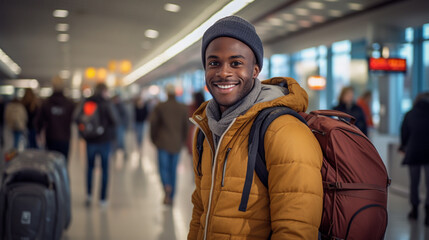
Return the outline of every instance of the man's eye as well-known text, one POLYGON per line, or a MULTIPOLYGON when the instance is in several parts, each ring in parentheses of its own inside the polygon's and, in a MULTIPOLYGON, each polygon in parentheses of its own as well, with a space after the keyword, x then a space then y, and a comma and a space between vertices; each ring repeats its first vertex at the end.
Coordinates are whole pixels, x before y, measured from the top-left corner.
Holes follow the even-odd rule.
POLYGON ((231 66, 236 67, 241 65, 243 64, 239 61, 235 61, 231 63, 231 66))
POLYGON ((215 61, 212 61, 208 63, 208 66, 218 66, 219 64, 219 63, 215 61))

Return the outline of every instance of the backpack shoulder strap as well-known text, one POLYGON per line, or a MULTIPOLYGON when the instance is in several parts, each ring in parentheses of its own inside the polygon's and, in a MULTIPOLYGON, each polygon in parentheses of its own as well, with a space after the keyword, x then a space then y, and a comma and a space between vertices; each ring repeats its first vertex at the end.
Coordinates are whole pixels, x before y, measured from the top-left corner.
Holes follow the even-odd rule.
POLYGON ((264 109, 260 112, 253 123, 249 136, 248 153, 248 163, 245 182, 244 186, 240 205, 238 210, 245 212, 247 208, 247 205, 252 183, 253 177, 253 171, 255 171, 257 175, 263 184, 268 188, 268 172, 266 168, 265 154, 264 145, 264 137, 267 130, 270 124, 277 118, 282 115, 291 115, 297 118, 302 122, 306 124, 306 122, 303 117, 299 115, 296 111, 286 107, 273 107, 264 109))
POLYGON ((197 140, 196 147, 198 155, 198 160, 197 167, 196 171, 197 169, 198 176, 200 176, 202 175, 201 170, 201 166, 203 150, 203 145, 205 137, 204 133, 199 129, 197 131, 197 140))

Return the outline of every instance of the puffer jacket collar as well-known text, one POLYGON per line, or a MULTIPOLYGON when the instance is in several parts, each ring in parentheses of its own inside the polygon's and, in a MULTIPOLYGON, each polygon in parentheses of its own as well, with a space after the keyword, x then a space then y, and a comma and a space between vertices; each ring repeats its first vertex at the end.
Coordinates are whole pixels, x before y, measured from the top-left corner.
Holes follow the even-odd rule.
MULTIPOLYGON (((244 114, 238 117, 234 123, 235 126, 240 126, 254 119, 260 111, 266 108, 280 106, 285 106, 290 108, 298 112, 305 112, 307 108, 308 104, 308 96, 306 92, 293 78, 283 77, 276 77, 263 81, 262 80, 262 84, 271 85, 275 85, 287 88, 288 94, 274 99, 274 100, 262 102, 258 103, 253 106, 244 114)), ((192 117, 191 121, 199 127, 204 133, 206 137, 213 149, 213 137, 208 125, 208 121, 206 113, 206 107, 209 102, 205 102, 196 110, 192 117)))

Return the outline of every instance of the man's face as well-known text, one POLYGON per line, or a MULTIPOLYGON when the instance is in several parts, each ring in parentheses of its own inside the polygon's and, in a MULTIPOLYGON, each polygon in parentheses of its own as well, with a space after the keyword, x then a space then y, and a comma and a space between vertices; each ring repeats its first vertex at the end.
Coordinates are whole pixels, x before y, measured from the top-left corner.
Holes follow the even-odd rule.
POLYGON ((215 100, 219 104, 221 112, 222 112, 246 96, 251 90, 254 84, 254 80, 258 75, 260 71, 259 67, 256 63, 255 57, 252 51, 247 45, 240 41, 229 37, 221 37, 215 39, 208 45, 205 56, 206 64, 205 76, 207 88, 215 100))

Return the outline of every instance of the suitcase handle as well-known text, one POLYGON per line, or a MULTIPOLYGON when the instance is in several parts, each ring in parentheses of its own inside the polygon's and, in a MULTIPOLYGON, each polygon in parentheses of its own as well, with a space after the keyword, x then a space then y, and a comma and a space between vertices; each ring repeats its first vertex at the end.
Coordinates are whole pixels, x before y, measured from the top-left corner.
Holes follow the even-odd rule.
POLYGON ((352 116, 346 113, 340 111, 334 110, 316 110, 318 111, 313 111, 309 114, 319 115, 328 116, 335 116, 342 119, 350 119, 350 123, 353 124, 355 124, 356 120, 355 117, 352 116))

